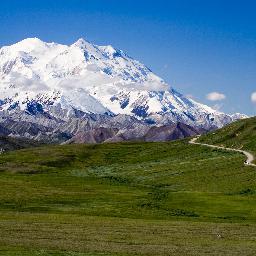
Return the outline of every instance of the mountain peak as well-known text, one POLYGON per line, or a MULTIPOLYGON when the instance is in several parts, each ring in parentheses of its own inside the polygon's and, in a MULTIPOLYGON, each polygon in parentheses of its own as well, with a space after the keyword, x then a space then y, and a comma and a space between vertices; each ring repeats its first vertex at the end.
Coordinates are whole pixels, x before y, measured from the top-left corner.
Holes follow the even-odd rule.
POLYGON ((37 46, 41 44, 47 44, 40 39, 36 37, 32 38, 28 38, 24 39, 21 41, 15 44, 18 45, 16 44, 29 45, 35 45, 37 46))
MULTIPOLYGON (((233 120, 231 116, 217 112, 210 108, 185 97, 168 86, 161 78, 156 75, 143 64, 110 45, 100 46, 90 43, 82 37, 70 46, 54 43, 47 43, 37 38, 27 38, 13 45, 7 47, 1 51, 0 60, 0 117, 3 111, 11 111, 18 108, 22 111, 26 108, 39 111, 44 110, 48 113, 52 110, 52 114, 62 118, 62 114, 68 117, 72 109, 86 113, 101 114, 105 113, 130 115, 139 119, 160 124, 167 124, 175 122, 182 122, 193 125, 205 127, 219 127, 233 120), (59 91, 61 96, 53 97, 54 91, 59 91)), ((236 114, 235 118, 240 117, 236 114)))
POLYGON ((76 47, 82 48, 86 47, 88 44, 91 45, 91 43, 83 38, 79 38, 76 42, 71 45, 76 46, 78 46, 76 47))
POLYGON ((30 38, 26 38, 21 41, 22 42, 44 42, 42 40, 36 37, 28 37, 30 38))
POLYGON ((41 39, 35 37, 33 38, 27 38, 15 44, 11 45, 12 49, 14 49, 14 51, 21 51, 30 52, 36 49, 36 50, 43 49, 47 47, 47 43, 43 42, 41 39))

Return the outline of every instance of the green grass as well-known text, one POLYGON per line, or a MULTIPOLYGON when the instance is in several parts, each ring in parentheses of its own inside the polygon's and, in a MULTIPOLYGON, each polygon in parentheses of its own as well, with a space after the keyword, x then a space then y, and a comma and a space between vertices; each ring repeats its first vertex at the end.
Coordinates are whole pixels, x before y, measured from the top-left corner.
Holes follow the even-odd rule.
POLYGON ((224 146, 230 147, 247 150, 252 152, 256 157, 256 117, 240 120, 229 125, 224 127, 224 128, 218 130, 207 134, 201 137, 199 141, 211 144, 226 145, 224 146))
POLYGON ((17 150, 20 149, 34 147, 43 145, 43 143, 41 142, 36 141, 23 138, 19 138, 4 136, 0 136, 0 148, 5 151, 17 150))
POLYGON ((184 255, 254 255, 256 247, 255 243, 256 237, 256 229, 255 225, 249 224, 238 224, 194 222, 188 221, 164 221, 116 218, 59 214, 39 214, 21 213, 16 216, 6 213, 1 215, 1 232, 6 234, 1 238, 2 250, 0 255, 80 255, 184 255))
POLYGON ((3 154, 0 158, 0 255, 158 255, 255 255, 256 249, 256 168, 243 166, 244 156, 238 153, 206 148, 202 146, 190 145, 185 140, 165 143, 126 143, 91 145, 46 146, 15 151, 3 154))

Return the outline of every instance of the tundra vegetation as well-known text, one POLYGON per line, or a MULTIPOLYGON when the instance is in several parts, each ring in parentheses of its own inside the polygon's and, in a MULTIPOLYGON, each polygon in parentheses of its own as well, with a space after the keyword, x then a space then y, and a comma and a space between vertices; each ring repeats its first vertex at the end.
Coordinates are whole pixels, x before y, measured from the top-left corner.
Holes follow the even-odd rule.
MULTIPOLYGON (((5 152, 0 157, 0 255, 30 255, 53 255, 70 256, 99 255, 232 255, 256 255, 256 168, 244 165, 245 156, 239 153, 188 144, 188 139, 169 142, 142 143, 137 142, 90 145, 65 145, 61 146, 51 145, 5 152)), ((249 119, 234 124, 221 130, 201 137, 201 141, 237 147, 243 147, 255 153, 255 119, 249 119), (232 136, 231 127, 236 135, 232 136), (254 143, 250 142, 249 135, 254 143)))

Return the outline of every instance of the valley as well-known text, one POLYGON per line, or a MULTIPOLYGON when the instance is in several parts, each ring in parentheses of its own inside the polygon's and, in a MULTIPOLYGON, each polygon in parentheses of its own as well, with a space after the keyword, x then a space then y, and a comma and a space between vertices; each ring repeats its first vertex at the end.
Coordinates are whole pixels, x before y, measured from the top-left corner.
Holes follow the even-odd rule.
POLYGON ((2 0, 0 4, 0 234, 0 256, 256 256, 256 46, 255 19, 256 1, 158 1, 46 0, 2 0))

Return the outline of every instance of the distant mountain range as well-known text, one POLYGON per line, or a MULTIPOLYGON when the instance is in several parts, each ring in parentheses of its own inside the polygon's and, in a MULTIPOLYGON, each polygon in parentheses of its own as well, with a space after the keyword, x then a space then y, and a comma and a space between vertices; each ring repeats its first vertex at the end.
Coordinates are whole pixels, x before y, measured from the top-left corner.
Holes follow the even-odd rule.
POLYGON ((47 43, 35 38, 29 38, 10 46, 0 48, 0 135, 29 138, 51 142, 90 142, 117 141, 137 139, 149 141, 153 140, 167 140, 175 138, 185 137, 192 133, 196 133, 221 127, 236 120, 247 116, 239 114, 230 115, 220 112, 184 96, 172 88, 145 66, 132 58, 122 51, 109 46, 97 46, 81 38, 70 46, 54 43, 47 43))

